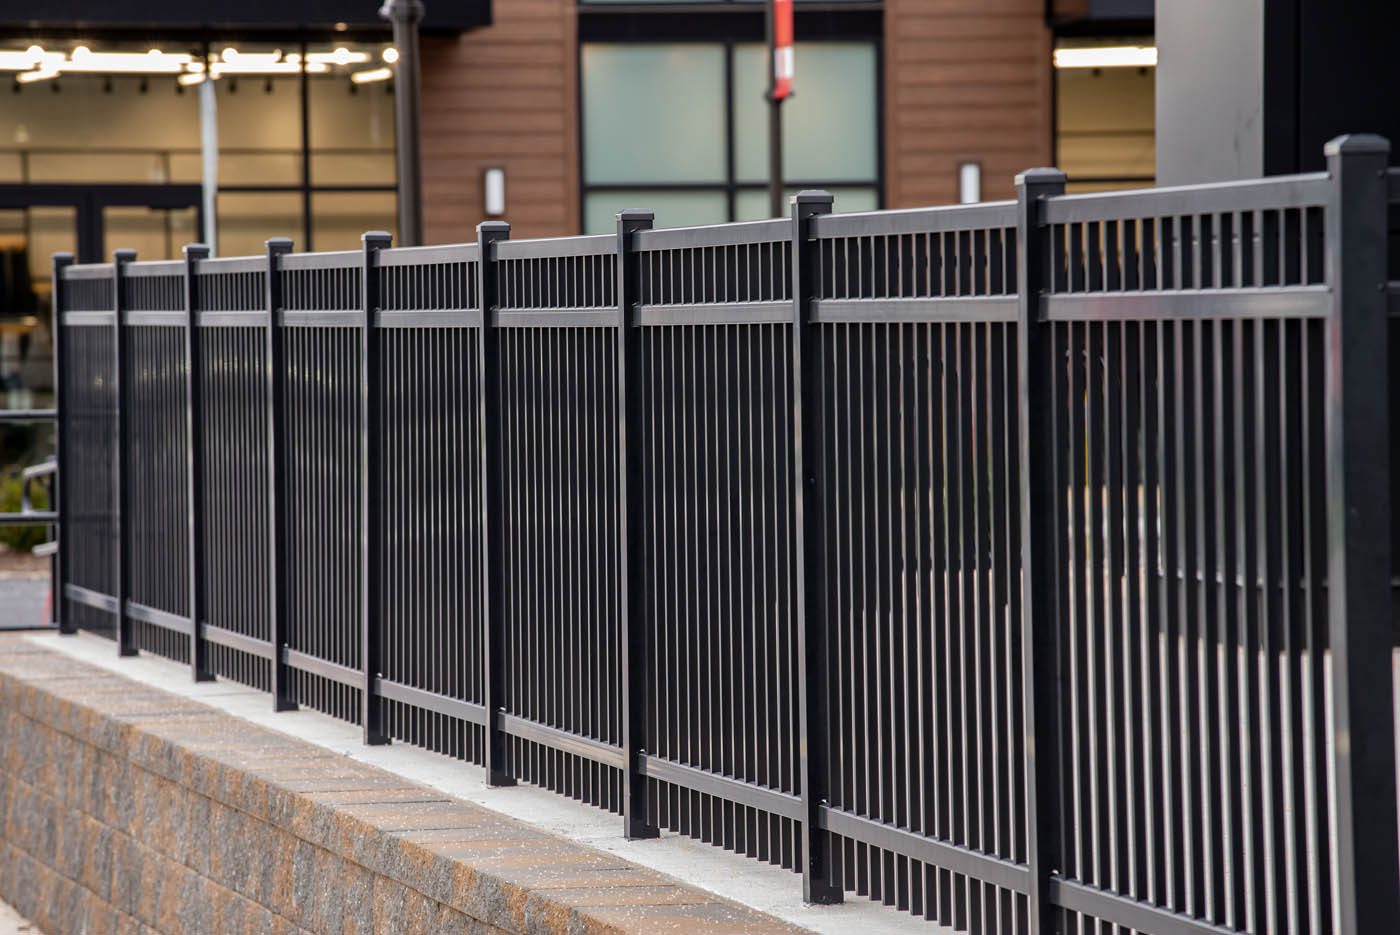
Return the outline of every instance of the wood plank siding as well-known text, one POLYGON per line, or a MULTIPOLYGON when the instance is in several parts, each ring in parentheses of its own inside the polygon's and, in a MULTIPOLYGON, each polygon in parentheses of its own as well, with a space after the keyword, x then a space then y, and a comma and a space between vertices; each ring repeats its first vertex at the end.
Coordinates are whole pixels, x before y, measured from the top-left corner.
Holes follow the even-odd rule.
MULTIPOLYGON (((470 241, 482 214, 482 173, 489 166, 505 167, 507 211, 516 238, 578 233, 579 207, 578 49, 576 0, 498 0, 493 6, 494 23, 454 38, 424 37, 422 138, 425 234, 428 242, 470 241)), ((1052 157, 1052 33, 1046 24, 1044 0, 885 0, 883 58, 885 207, 902 208, 955 202, 959 162, 976 161, 982 165, 984 199, 1013 197, 1013 175, 1026 168, 1050 164, 1052 157)))
POLYGON ((568 234, 578 232, 578 139, 576 10, 573 0, 498 0, 493 5, 493 24, 452 38, 425 36, 422 41, 422 143, 425 241, 431 243, 472 241, 483 214, 483 171, 490 166, 506 169, 506 216, 515 238, 568 234))
POLYGON ((1045 21, 1045 0, 884 0, 884 54, 886 207, 903 208, 954 203, 958 197, 958 164, 970 161, 981 164, 983 199, 1014 198, 1014 175, 1026 168, 1049 165, 1052 158, 1052 34, 1045 21))

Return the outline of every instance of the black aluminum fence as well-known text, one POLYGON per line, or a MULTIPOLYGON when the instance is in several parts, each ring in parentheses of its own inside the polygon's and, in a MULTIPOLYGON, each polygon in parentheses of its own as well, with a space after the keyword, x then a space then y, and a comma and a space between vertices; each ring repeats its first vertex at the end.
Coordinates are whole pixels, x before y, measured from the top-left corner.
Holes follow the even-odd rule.
POLYGON ((1026 172, 1016 202, 835 216, 824 193, 797 195, 792 219, 654 231, 649 213, 623 212, 616 235, 511 242, 506 224, 483 224, 477 244, 395 250, 373 233, 358 252, 297 255, 279 240, 260 258, 213 259, 191 246, 183 262, 74 265, 59 257, 62 627, 113 631, 123 653, 149 650, 272 692, 279 710, 304 704, 362 724, 367 743, 403 740, 485 765, 491 783, 529 781, 621 813, 630 838, 669 829, 801 872, 809 901, 856 893, 974 932, 1400 932, 1393 727, 1388 310, 1386 216, 1400 189, 1383 140, 1353 136, 1330 145, 1328 173, 1186 188, 1066 196, 1057 171, 1026 172))

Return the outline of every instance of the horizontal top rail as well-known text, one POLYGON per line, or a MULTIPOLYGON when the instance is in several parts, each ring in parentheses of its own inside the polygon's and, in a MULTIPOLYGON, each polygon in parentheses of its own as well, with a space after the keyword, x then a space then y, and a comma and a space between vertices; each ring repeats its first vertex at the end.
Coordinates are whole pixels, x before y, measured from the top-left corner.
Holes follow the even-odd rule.
POLYGON ((64 280, 79 280, 108 279, 112 278, 114 263, 110 262, 83 264, 73 264, 63 268, 61 275, 64 280))
POLYGON ((254 272, 266 271, 267 261, 264 255, 209 258, 197 260, 194 265, 194 273, 199 274, 212 274, 254 272))
POLYGON ((708 226, 642 230, 633 235, 635 249, 641 252, 670 249, 681 249, 755 244, 791 239, 792 222, 784 217, 766 220, 731 223, 708 226))
POLYGON ((494 242, 494 256, 495 260, 554 258, 616 254, 617 239, 615 234, 604 234, 544 239, 502 240, 494 242))
POLYGON ((377 251, 376 256, 376 264, 381 267, 411 266, 422 264, 468 262, 477 262, 480 257, 479 245, 475 243, 389 248, 377 251))
POLYGON ((1046 199, 1040 220, 1042 224, 1074 223, 1147 217, 1221 213, 1324 206, 1330 197, 1329 179, 1326 172, 1280 177, 1147 189, 1063 195, 1046 199))
POLYGON ((282 256, 279 261, 282 270, 319 270, 358 267, 362 264, 362 252, 357 250, 307 253, 292 253, 282 256))
POLYGON ((1014 227, 1016 223, 1016 203, 1012 201, 997 201, 964 205, 841 214, 822 215, 813 219, 813 236, 818 239, 864 236, 928 233, 947 231, 1003 227, 1014 227))
POLYGON ((142 278, 160 276, 179 276, 184 274, 184 261, 176 260, 167 260, 163 261, 146 261, 134 262, 124 265, 123 276, 130 278, 142 278))

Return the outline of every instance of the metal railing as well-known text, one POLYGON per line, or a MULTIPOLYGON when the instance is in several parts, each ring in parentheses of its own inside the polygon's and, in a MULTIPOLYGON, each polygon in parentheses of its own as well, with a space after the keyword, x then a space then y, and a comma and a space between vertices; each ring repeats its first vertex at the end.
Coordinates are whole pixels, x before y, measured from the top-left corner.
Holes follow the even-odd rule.
POLYGON ((407 741, 485 765, 490 783, 529 781, 621 813, 629 838, 669 829, 802 872, 808 900, 831 903, 854 891, 967 931, 1394 932, 1400 909, 1392 709, 1389 419, 1386 210, 1400 195, 1383 140, 1351 136, 1328 146, 1328 173, 1198 187, 1066 196, 1058 171, 1025 172, 1016 202, 834 216, 825 193, 796 195, 792 219, 655 231, 648 212, 622 212, 615 235, 512 242, 506 224, 482 224, 477 244, 399 249, 368 233, 361 251, 299 255, 276 239, 261 258, 211 259, 195 245, 182 262, 75 265, 56 257, 53 290, 59 304, 62 626, 113 631, 123 654, 146 649, 270 691, 279 711, 304 704, 362 724, 366 742, 407 741))

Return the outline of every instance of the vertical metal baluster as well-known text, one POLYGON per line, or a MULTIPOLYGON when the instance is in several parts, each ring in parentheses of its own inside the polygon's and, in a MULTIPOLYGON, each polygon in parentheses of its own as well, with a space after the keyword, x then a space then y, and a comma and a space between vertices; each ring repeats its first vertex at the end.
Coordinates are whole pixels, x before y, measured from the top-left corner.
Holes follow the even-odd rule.
POLYGON ((507 739, 501 728, 499 714, 505 707, 504 599, 505 571, 500 553, 505 539, 502 498, 504 485, 501 434, 502 408, 499 403, 500 386, 498 341, 493 314, 497 301, 496 258, 494 244, 509 238, 510 226, 503 222, 481 222, 476 229, 479 253, 477 270, 480 319, 478 346, 478 418, 480 429, 479 466, 482 516, 480 545, 481 579, 483 701, 485 708, 485 739, 483 755, 488 785, 501 786, 515 785, 506 765, 507 739))
POLYGON ((383 455, 381 334, 376 322, 378 279, 377 253, 391 245, 391 235, 380 230, 362 234, 362 263, 359 272, 363 320, 360 334, 359 433, 360 580, 359 584, 361 664, 363 668, 360 711, 364 742, 372 746, 389 743, 383 705, 376 700, 376 680, 382 676, 383 606, 383 577, 385 570, 383 508, 383 455))
POLYGON ((650 229, 655 215, 648 211, 625 210, 617 215, 617 303, 616 371, 618 459, 617 522, 619 574, 618 607, 620 683, 622 695, 623 803, 624 835, 629 839, 658 837, 659 829, 650 823, 644 769, 647 628, 648 624, 646 584, 647 550, 643 534, 645 513, 643 475, 645 469, 641 373, 640 336, 634 320, 640 284, 640 265, 633 243, 636 232, 650 229))
POLYGON ((1391 685, 1391 550, 1388 418, 1388 323, 1385 292, 1387 227, 1386 170, 1390 145, 1379 136, 1353 135, 1331 140, 1325 148, 1333 191, 1325 214, 1328 278, 1334 298, 1326 322, 1324 401, 1326 444, 1329 644, 1332 658, 1332 771, 1335 777, 1336 890, 1332 907, 1337 932, 1400 931, 1396 825, 1395 752, 1392 696, 1382 688, 1391 685))
MULTIPOLYGON (((76 634, 77 625, 67 603, 66 584, 71 572, 69 547, 75 527, 72 521, 71 485, 64 482, 64 457, 73 421, 72 400, 66 385, 69 365, 67 342, 62 338, 63 330, 64 305, 69 293, 64 272, 74 261, 73 254, 65 252, 53 254, 51 280, 52 322, 50 332, 53 349, 53 381, 57 416, 54 432, 55 462, 58 466, 50 488, 50 508, 59 512, 56 529, 58 547, 51 565, 51 608, 54 620, 63 634, 76 634)), ((70 479, 76 475, 76 457, 71 465, 70 479)))
POLYGON ((284 663, 284 651, 288 644, 288 593, 287 570, 281 553, 287 548, 288 472, 289 468, 285 379, 286 375, 285 334, 282 322, 282 293, 279 273, 280 258, 292 250, 292 242, 285 238, 271 238, 266 243, 265 299, 268 315, 265 348, 264 375, 267 412, 267 462, 268 540, 267 563, 269 602, 270 670, 274 712, 297 710, 292 670, 284 663))
POLYGON ((185 411, 188 514, 187 522, 189 591, 188 604, 191 625, 189 651, 192 676, 195 682, 212 680, 214 676, 208 664, 208 645, 202 636, 205 617, 206 569, 205 430, 202 378, 204 370, 204 340, 198 324, 195 270, 197 263, 209 256, 209 248, 201 243, 184 247, 183 294, 186 323, 184 331, 186 407, 185 411))
POLYGON ((1040 294, 1048 287, 1044 230, 1040 223, 1041 201, 1064 192, 1065 174, 1053 169, 1035 169, 1018 175, 1017 281, 1019 289, 1018 346, 1018 429, 1022 579, 1021 637, 1026 776, 1030 930, 1035 935, 1056 930, 1050 887, 1052 873, 1059 856, 1057 801, 1058 780, 1054 766, 1057 711, 1055 619, 1043 610, 1054 606, 1054 583, 1064 570, 1055 566, 1055 501, 1059 495, 1050 466, 1054 455, 1050 433, 1055 421, 1050 387, 1055 375, 1050 325, 1039 323, 1040 294))
POLYGON ((136 260, 135 250, 121 249, 114 252, 113 271, 113 350, 115 397, 115 462, 113 466, 113 487, 115 500, 114 523, 114 592, 118 651, 121 656, 137 655, 133 625, 127 616, 126 607, 132 584, 131 539, 132 528, 131 493, 131 380, 127 365, 127 329, 123 266, 136 260))
POLYGON ((829 763, 829 697, 827 650, 830 621, 822 617, 823 542, 822 461, 818 446, 821 419, 818 334, 813 320, 815 287, 813 279, 818 243, 812 236, 813 219, 832 212, 833 197, 825 192, 803 191, 792 199, 792 415, 796 598, 794 621, 796 629, 800 791, 803 804, 801 834, 804 901, 826 905, 842 902, 842 890, 835 885, 833 839, 821 826, 822 812, 828 803, 829 763))

